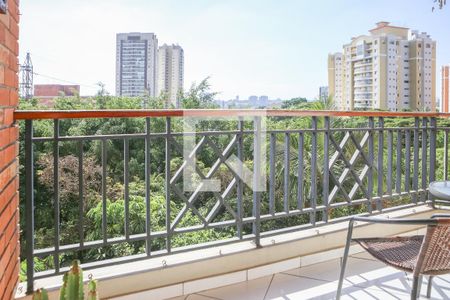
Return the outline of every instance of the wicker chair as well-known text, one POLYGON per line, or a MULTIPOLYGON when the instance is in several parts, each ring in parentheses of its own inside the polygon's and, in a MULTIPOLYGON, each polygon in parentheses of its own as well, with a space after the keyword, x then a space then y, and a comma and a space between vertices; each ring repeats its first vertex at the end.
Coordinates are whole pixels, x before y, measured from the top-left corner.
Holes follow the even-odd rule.
POLYGON ((359 244, 374 257, 388 265, 403 271, 408 272, 413 274, 413 284, 411 294, 411 299, 416 299, 420 294, 420 287, 423 275, 430 275, 427 290, 427 297, 430 298, 431 294, 432 278, 436 275, 440 275, 450 273, 450 214, 435 214, 429 219, 387 219, 368 217, 353 217, 349 223, 348 233, 336 298, 340 299, 345 272, 346 265, 348 258, 351 241, 355 241, 359 244), (428 227, 425 236, 391 237, 379 238, 364 238, 352 239, 353 226, 355 221, 362 222, 373 223, 407 225, 423 225, 428 227))

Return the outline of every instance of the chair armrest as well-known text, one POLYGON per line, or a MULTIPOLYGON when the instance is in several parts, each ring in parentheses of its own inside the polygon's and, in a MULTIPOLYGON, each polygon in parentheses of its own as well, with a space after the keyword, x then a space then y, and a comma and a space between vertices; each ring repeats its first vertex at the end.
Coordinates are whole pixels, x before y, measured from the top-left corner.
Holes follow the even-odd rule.
POLYGON ((376 217, 360 217, 356 216, 351 218, 351 221, 365 222, 370 223, 390 224, 405 225, 436 225, 439 221, 436 219, 391 219, 376 217))

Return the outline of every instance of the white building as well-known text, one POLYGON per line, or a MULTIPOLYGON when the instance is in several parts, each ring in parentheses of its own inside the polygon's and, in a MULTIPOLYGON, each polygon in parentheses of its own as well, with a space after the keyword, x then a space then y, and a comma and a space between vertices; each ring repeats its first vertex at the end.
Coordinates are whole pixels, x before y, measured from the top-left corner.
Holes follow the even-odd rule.
POLYGON ((145 95, 156 96, 156 60, 158 45, 158 41, 155 34, 151 33, 118 33, 116 41, 116 95, 133 97, 145 95))
POLYGON ((350 43, 343 46, 343 53, 330 54, 328 60, 329 93, 333 96, 336 105, 340 110, 367 109, 376 109, 396 111, 408 110, 417 111, 435 111, 436 107, 435 90, 435 69, 436 43, 425 33, 419 33, 403 27, 392 26, 387 22, 378 22, 376 28, 370 30, 370 35, 363 35, 352 39, 350 43))
POLYGON ((179 107, 178 97, 183 90, 184 74, 184 50, 178 45, 164 45, 158 48, 158 72, 157 95, 165 94, 170 103, 175 107, 179 107))

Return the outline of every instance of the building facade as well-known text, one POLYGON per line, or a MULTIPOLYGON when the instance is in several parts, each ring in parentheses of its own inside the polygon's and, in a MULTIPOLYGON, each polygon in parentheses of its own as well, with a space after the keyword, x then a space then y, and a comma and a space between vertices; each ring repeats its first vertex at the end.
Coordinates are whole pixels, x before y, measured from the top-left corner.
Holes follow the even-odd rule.
POLYGON ((170 103, 175 107, 179 107, 179 94, 183 91, 184 77, 184 52, 181 46, 177 45, 168 45, 164 44, 163 46, 159 47, 158 51, 157 74, 157 95, 165 94, 170 103))
POLYGON ((34 98, 39 99, 39 104, 51 107, 54 105, 54 99, 58 97, 69 97, 80 96, 80 85, 72 85, 50 84, 34 84, 34 98))
POLYGON ((123 96, 133 97, 145 95, 156 96, 156 91, 157 69, 156 62, 158 45, 158 41, 156 35, 152 33, 118 33, 116 41, 116 96, 123 96))
POLYGON ((324 101, 326 101, 328 98, 329 94, 329 90, 328 86, 321 86, 323 87, 319 87, 319 100, 324 101))
POLYGON ((436 71, 435 61, 436 53, 436 42, 432 40, 430 36, 423 32, 411 31, 407 28, 392 26, 387 22, 378 22, 376 28, 370 30, 370 35, 364 35, 353 38, 351 42, 343 46, 343 52, 328 55, 328 64, 329 93, 333 98, 338 109, 343 110, 363 110, 374 109, 396 111, 410 110, 415 111, 436 111, 436 97, 435 93, 436 71))
POLYGON ((80 94, 80 86, 78 85, 70 85, 50 84, 35 84, 34 87, 34 97, 37 98, 44 99, 53 98, 61 96, 79 96, 80 94))
POLYGON ((449 77, 450 73, 450 65, 446 65, 448 66, 442 66, 442 72, 441 76, 442 80, 442 85, 441 112, 448 113, 450 112, 450 102, 449 104, 450 98, 450 81, 449 77))

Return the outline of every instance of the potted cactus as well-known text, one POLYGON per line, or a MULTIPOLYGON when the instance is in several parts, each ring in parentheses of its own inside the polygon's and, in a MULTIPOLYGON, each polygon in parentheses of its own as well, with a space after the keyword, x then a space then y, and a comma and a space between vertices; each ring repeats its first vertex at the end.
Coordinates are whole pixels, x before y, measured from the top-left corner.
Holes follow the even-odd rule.
MULTIPOLYGON (((84 294, 83 273, 78 260, 74 260, 70 269, 63 277, 63 284, 60 290, 60 300, 84 300, 84 294)), ((98 300, 97 289, 97 281, 91 279, 88 284, 88 291, 87 300, 98 300)), ((44 289, 38 289, 33 295, 33 300, 48 300, 48 292, 44 289)))

